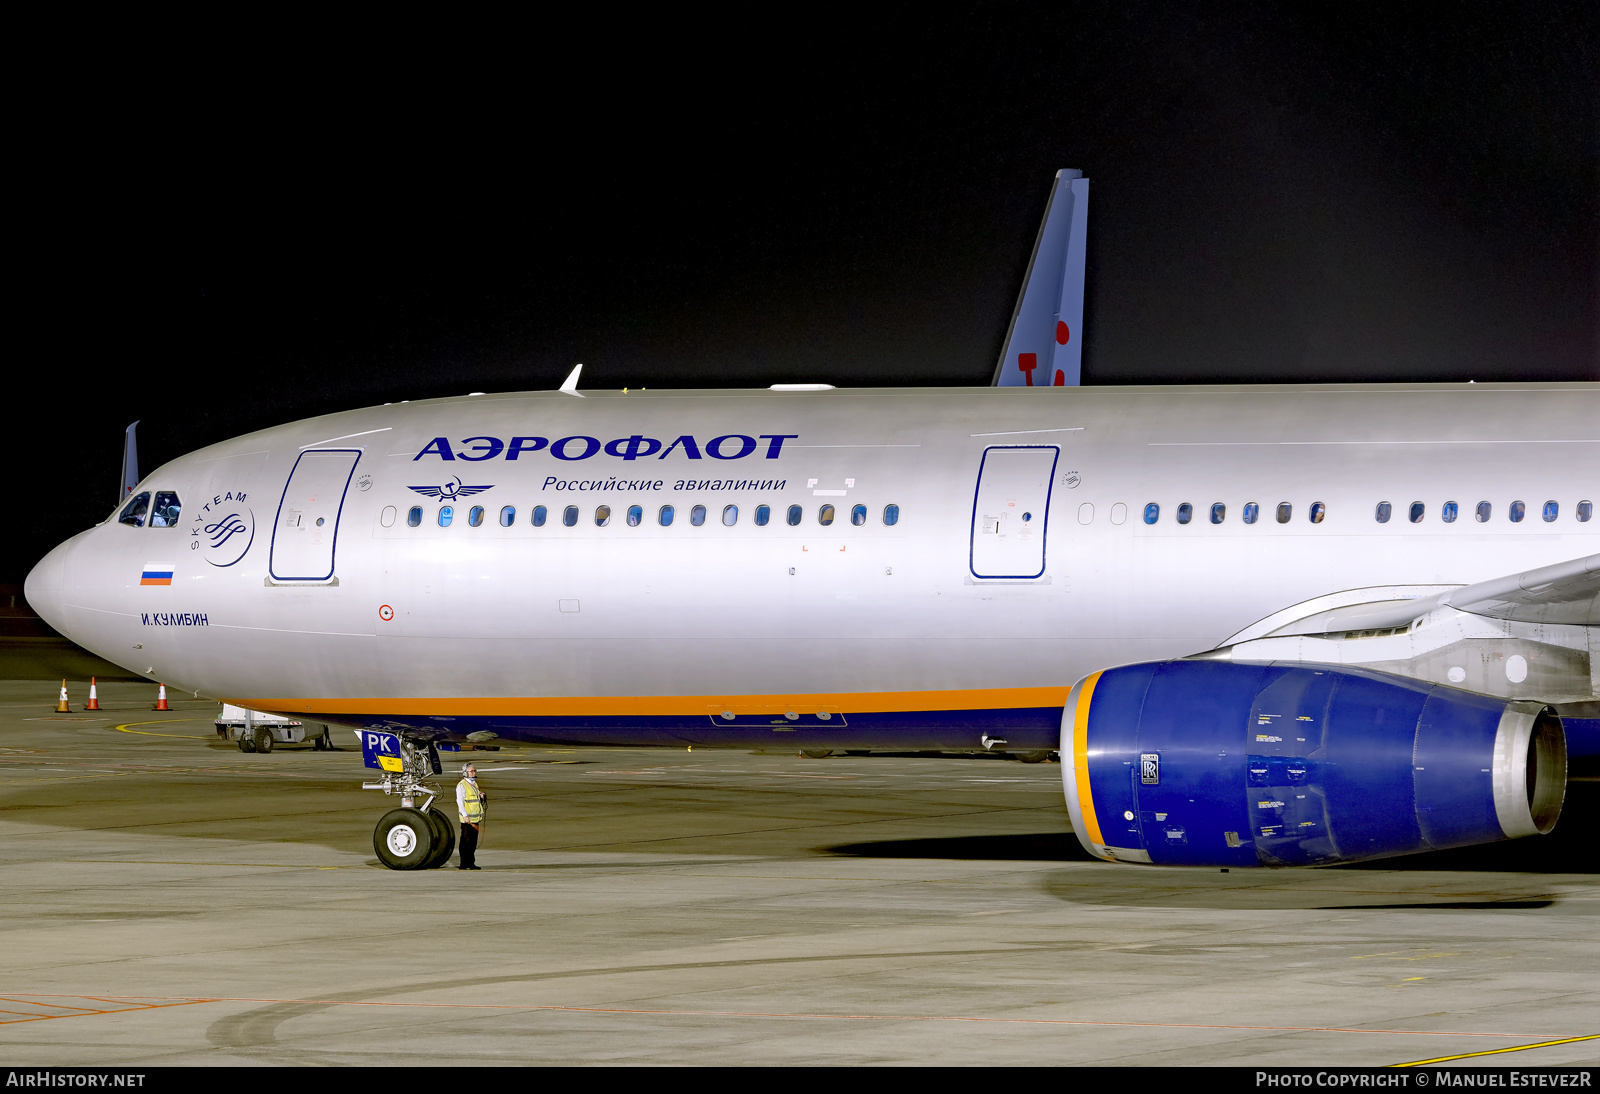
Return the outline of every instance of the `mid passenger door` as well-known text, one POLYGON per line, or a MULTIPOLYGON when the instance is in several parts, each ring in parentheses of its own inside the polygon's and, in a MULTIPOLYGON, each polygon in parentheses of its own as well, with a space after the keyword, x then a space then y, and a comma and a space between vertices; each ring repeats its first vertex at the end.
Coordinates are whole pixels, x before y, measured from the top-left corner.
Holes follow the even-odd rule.
POLYGON ((301 453, 289 477, 274 522, 269 569, 272 580, 283 582, 326 582, 334 577, 338 526, 345 495, 362 451, 358 449, 310 449, 301 453))
POLYGON ((969 565, 973 577, 983 579, 1007 578, 1028 579, 1043 576, 1046 564, 1046 533, 1052 480, 1061 449, 1052 446, 994 446, 986 449, 980 465, 972 518, 969 565))

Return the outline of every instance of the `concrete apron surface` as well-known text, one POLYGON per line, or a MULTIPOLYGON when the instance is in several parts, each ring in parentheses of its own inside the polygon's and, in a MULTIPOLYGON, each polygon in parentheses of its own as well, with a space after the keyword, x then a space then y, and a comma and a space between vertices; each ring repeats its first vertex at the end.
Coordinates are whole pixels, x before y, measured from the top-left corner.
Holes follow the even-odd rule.
POLYGON ((808 759, 785 752, 511 749, 452 757, 440 784, 450 813, 459 760, 476 759, 491 810, 475 871, 392 872, 376 865, 371 828, 396 801, 358 788, 366 773, 350 731, 336 731, 337 753, 280 745, 271 755, 245 754, 214 736, 215 704, 175 697, 171 713, 152 712, 153 684, 101 686, 102 712, 82 712, 86 687, 72 684, 73 714, 55 715, 52 684, 0 682, 0 1058, 10 1065, 663 1063, 668 1064, 1394 1064, 1510 1048, 1460 1063, 1547 1065, 1596 1062, 1600 1040, 1522 1047, 1596 1032, 1600 983, 1595 784, 1575 784, 1555 836, 1349 868, 1219 873, 1105 864, 1086 858, 1069 831, 1057 766, 996 757, 856 756, 808 759))

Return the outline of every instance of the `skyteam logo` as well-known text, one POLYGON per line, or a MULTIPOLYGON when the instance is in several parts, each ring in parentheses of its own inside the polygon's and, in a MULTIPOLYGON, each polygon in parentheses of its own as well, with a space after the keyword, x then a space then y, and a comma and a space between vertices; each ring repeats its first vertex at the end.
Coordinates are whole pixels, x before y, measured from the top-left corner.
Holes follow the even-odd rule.
POLYGON ((225 491, 203 503, 196 512, 191 523, 189 548, 200 553, 210 565, 221 568, 233 566, 247 554, 253 543, 256 525, 253 510, 244 504, 248 495, 243 491, 225 491))
POLYGON ((492 484, 471 486, 464 485, 459 477, 453 477, 439 487, 425 486, 412 486, 408 488, 425 496, 448 502, 478 494, 493 488, 492 484))

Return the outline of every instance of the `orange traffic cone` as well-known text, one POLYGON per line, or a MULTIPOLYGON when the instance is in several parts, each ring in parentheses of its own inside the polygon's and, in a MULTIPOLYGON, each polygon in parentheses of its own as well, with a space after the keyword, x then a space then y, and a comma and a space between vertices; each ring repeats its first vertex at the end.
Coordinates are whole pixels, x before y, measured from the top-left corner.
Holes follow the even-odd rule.
POLYGON ((61 685, 58 703, 56 709, 56 713, 69 713, 70 711, 65 678, 61 685))
POLYGON ((91 683, 88 701, 84 708, 87 711, 101 710, 97 697, 96 682, 94 677, 91 677, 91 683))
POLYGON ((157 711, 169 711, 171 708, 168 703, 164 684, 160 684, 158 700, 153 709, 157 711))

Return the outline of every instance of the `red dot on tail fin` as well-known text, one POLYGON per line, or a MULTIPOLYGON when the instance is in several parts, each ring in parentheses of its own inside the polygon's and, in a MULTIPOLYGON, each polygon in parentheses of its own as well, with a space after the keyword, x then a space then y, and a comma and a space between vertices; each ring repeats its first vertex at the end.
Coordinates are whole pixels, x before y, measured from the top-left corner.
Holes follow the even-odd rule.
POLYGON ((1056 340, 1058 344, 1065 345, 1069 342, 1070 332, 1067 324, 1063 321, 1058 321, 1056 332, 1056 340))

